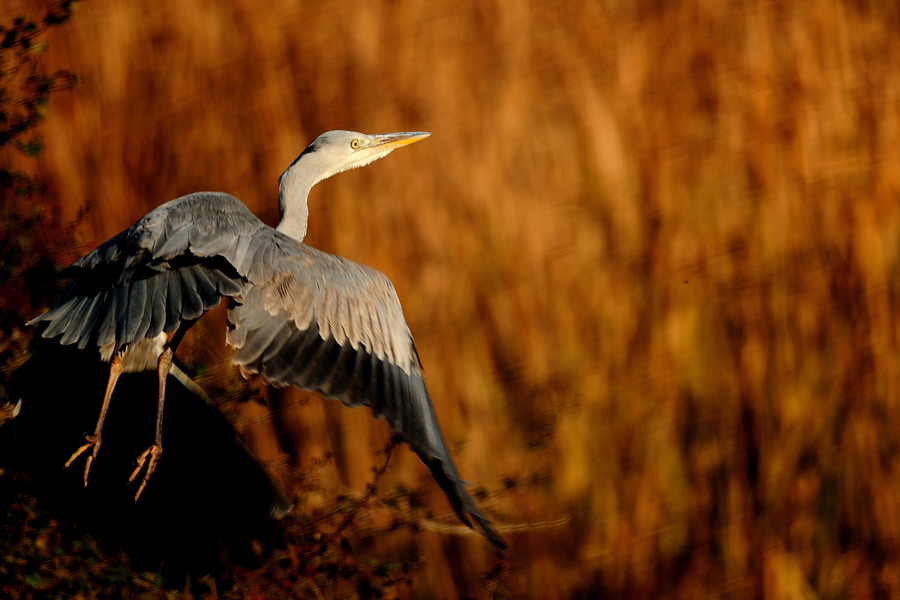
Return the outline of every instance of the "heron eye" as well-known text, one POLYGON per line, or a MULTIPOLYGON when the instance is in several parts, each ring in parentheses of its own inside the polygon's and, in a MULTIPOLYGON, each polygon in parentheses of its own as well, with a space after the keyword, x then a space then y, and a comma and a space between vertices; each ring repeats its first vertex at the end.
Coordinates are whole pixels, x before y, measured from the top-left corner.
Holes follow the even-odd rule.
POLYGON ((360 143, 359 139, 354 139, 350 144, 352 149, 356 149, 359 147, 360 143))

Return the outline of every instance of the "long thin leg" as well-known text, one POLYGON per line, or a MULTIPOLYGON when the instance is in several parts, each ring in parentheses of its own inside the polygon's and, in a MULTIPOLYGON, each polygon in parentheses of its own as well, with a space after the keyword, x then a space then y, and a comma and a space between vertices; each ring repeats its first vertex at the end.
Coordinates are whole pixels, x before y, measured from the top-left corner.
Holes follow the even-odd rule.
POLYGON ((110 364, 110 374, 98 421, 93 435, 86 435, 87 444, 83 445, 72 454, 63 467, 68 468, 77 458, 89 448, 93 446, 93 453, 87 457, 84 472, 84 485, 87 486, 89 473, 92 462, 97 457, 101 443, 101 433, 105 418, 116 383, 123 370, 123 362, 122 357, 124 353, 124 349, 122 349, 114 355, 110 364))
POLYGON ((162 428, 166 383, 166 379, 171 368, 174 351, 168 346, 159 357, 158 364, 159 390, 155 442, 137 458, 137 465, 129 479, 129 484, 136 478, 149 457, 146 472, 135 497, 136 502, 147 484, 150 477, 155 470, 158 461, 162 454, 162 428))
POLYGON ((150 477, 155 470, 158 461, 162 454, 162 429, 166 382, 169 373, 172 367, 174 353, 186 333, 195 320, 183 322, 158 359, 158 370, 159 386, 158 405, 155 442, 137 458, 137 465, 129 478, 129 484, 135 479, 143 467, 148 458, 147 469, 134 499, 137 501, 147 484, 150 477))

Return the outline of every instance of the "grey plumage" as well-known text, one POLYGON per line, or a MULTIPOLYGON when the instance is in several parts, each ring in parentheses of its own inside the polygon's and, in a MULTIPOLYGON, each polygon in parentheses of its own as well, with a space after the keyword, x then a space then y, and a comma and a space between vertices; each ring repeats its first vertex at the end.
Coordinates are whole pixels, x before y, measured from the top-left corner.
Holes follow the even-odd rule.
POLYGON ((278 180, 281 221, 278 230, 266 226, 237 199, 225 193, 206 192, 191 194, 169 202, 148 213, 133 226, 74 263, 66 272, 74 280, 55 308, 31 322, 47 322, 44 337, 62 335, 61 343, 89 347, 114 343, 117 349, 175 331, 184 322, 193 322, 225 297, 229 298, 227 342, 236 350, 233 361, 245 376, 258 375, 265 383, 278 387, 291 385, 337 399, 349 407, 368 405, 376 418, 385 418, 429 468, 461 519, 470 526, 474 523, 498 547, 504 544, 464 487, 444 441, 422 375, 421 366, 395 290, 389 280, 378 271, 302 244, 306 229, 306 197, 313 184, 339 171, 370 163, 395 148, 428 136, 420 133, 371 136, 350 132, 329 132, 317 138, 278 180))

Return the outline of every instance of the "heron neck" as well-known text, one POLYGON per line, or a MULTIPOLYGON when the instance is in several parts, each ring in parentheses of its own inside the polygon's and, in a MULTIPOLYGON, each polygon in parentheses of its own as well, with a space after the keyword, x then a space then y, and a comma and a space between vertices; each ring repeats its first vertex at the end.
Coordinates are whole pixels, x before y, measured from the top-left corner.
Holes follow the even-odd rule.
MULTIPOLYGON (((288 210, 280 209, 281 218, 277 230, 299 241, 303 241, 307 232, 308 220, 308 209, 306 199, 306 195, 304 195, 302 200, 293 202, 288 210)), ((281 200, 280 194, 280 207, 284 205, 281 200)))
POLYGON ((276 229, 302 242, 306 234, 309 214, 307 200, 311 188, 317 183, 333 175, 337 171, 320 152, 316 152, 316 144, 311 144, 284 172, 279 179, 279 209, 281 221, 276 229))
POLYGON ((292 164, 282 175, 279 180, 279 204, 280 222, 276 228, 280 231, 302 242, 307 232, 309 214, 307 200, 310 189, 318 180, 308 169, 304 169, 300 164, 302 157, 292 164))

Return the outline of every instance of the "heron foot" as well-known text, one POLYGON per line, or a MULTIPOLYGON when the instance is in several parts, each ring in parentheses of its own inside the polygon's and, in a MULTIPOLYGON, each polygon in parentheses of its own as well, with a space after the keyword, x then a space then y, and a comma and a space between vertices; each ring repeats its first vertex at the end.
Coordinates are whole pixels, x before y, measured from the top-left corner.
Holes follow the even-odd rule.
POLYGON ((93 447, 93 453, 87 457, 84 472, 84 486, 86 487, 88 483, 88 478, 91 465, 98 453, 101 443, 101 439, 100 435, 86 435, 85 437, 88 443, 83 445, 74 452, 67 461, 64 466, 64 468, 68 468, 75 460, 89 448, 93 447))
POLYGON ((153 444, 137 458, 137 465, 129 478, 129 483, 133 482, 144 466, 145 462, 147 462, 147 469, 140 486, 135 496, 135 501, 137 501, 147 484, 150 477, 155 470, 157 462, 162 454, 162 448, 160 444, 153 444), (146 461, 149 456, 149 462, 146 461))

